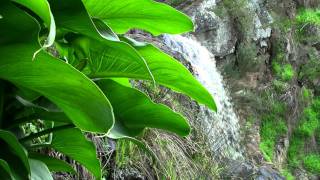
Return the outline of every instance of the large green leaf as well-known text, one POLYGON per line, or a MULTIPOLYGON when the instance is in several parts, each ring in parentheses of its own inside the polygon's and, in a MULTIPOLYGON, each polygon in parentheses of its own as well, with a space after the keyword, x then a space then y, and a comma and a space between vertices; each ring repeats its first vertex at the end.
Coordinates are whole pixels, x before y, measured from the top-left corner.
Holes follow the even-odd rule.
POLYGON ((77 126, 85 131, 98 132, 108 132, 113 125, 114 118, 111 105, 105 96, 93 82, 84 75, 66 63, 55 58, 43 51, 39 52, 34 61, 32 61, 33 54, 39 47, 37 40, 38 24, 26 14, 22 11, 7 3, 0 6, 0 12, 5 18, 0 21, 0 33, 9 31, 3 29, 11 28, 13 32, 20 27, 20 22, 30 29, 24 29, 27 33, 30 30, 30 36, 33 36, 33 41, 24 42, 17 43, 14 37, 7 33, 6 44, 2 44, 0 51, 1 56, 0 61, 0 78, 7 80, 19 86, 27 88, 37 92, 46 97, 59 106, 72 121, 77 126), (14 21, 16 26, 11 23, 14 21))
POLYGON ((36 153, 33 153, 29 154, 29 156, 30 158, 35 159, 41 161, 46 164, 46 165, 50 171, 55 172, 66 172, 74 174, 76 174, 76 171, 68 164, 66 162, 47 155, 36 153))
POLYGON ((0 160, 0 179, 11 180, 15 179, 14 178, 12 175, 10 168, 7 162, 1 159, 0 160))
POLYGON ((97 159, 95 146, 92 142, 87 140, 80 130, 75 128, 70 128, 72 129, 68 129, 57 131, 53 134, 51 145, 52 148, 64 154, 77 161, 89 170, 97 179, 101 179, 101 168, 99 160, 97 159))
POLYGON ((93 17, 101 19, 106 23, 117 33, 122 34, 126 33, 129 29, 136 28, 142 29, 150 32, 155 35, 160 35, 158 34, 165 33, 176 34, 186 32, 193 30, 193 23, 187 16, 171 7, 165 4, 156 2, 152 0, 124 0, 120 1, 112 0, 83 0, 84 3, 89 12, 93 17))
POLYGON ((45 163, 42 162, 38 160, 33 159, 29 159, 29 163, 31 168, 31 179, 34 180, 53 180, 53 179, 49 170, 45 163))
POLYGON ((0 159, 7 162, 11 170, 13 177, 18 180, 23 180, 30 177, 30 168, 27 156, 27 153, 23 147, 18 141, 16 137, 11 132, 0 130, 0 145, 1 149, 0 154, 0 159))
POLYGON ((44 45, 44 47, 48 47, 52 45, 54 43, 56 32, 55 22, 52 14, 50 8, 49 3, 46 1, 48 0, 13 0, 13 1, 22 5, 28 8, 40 17, 45 23, 49 28, 49 34, 47 40, 44 45))
POLYGON ((90 62, 93 69, 98 69, 102 68, 108 71, 108 74, 121 77, 127 77, 131 73, 138 71, 143 74, 143 75, 152 79, 152 76, 144 60, 133 47, 131 47, 128 43, 119 41, 118 37, 115 35, 109 27, 98 19, 91 19, 88 14, 84 6, 80 0, 71 0, 67 3, 63 0, 51 0, 50 2, 56 21, 58 27, 63 28, 76 33, 80 33, 91 38, 91 40, 84 37, 77 38, 73 42, 74 47, 81 50, 84 56, 90 60, 93 58, 100 58, 99 64, 96 64, 96 61, 90 62))
MULTIPOLYGON (((160 84, 168 87, 174 90, 185 94, 191 97, 201 103, 206 105, 213 110, 216 110, 216 106, 213 98, 209 92, 204 88, 180 62, 152 45, 147 43, 138 42, 132 39, 126 38, 120 38, 123 40, 128 42, 137 49, 140 54, 146 61, 153 75, 156 82, 160 84)), ((105 70, 100 72, 96 73, 96 77, 102 77, 106 74, 105 70)), ((147 79, 140 75, 138 78, 143 79, 147 79)), ((131 78, 136 78, 135 76, 131 78)))
POLYGON ((137 132, 137 133, 146 127, 157 128, 162 129, 173 132, 179 135, 184 136, 188 135, 190 131, 190 128, 186 120, 179 114, 174 112, 166 106, 161 104, 156 104, 151 101, 145 94, 133 88, 126 87, 119 84, 114 81, 105 79, 96 82, 109 99, 111 103, 114 108, 116 123, 114 127, 110 133, 110 137, 115 138, 119 132, 123 135, 125 130, 129 136, 133 136, 133 132, 137 132))

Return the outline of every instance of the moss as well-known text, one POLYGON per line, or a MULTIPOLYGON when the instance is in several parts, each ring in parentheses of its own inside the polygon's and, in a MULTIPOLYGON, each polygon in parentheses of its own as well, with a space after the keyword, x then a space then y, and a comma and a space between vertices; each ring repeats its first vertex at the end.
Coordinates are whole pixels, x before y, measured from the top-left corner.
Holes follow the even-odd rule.
POLYGON ((267 116, 263 119, 260 132, 261 142, 259 146, 264 156, 267 161, 272 161, 274 153, 275 147, 275 145, 279 137, 287 132, 287 128, 285 123, 283 119, 279 118, 279 116, 278 116, 274 114, 267 116))
POLYGON ((319 57, 318 57, 311 52, 310 54, 310 58, 308 62, 302 66, 301 71, 299 73, 299 78, 306 81, 310 81, 311 82, 320 77, 320 64, 319 57))
POLYGON ((291 64, 285 64, 283 67, 283 71, 281 75, 281 78, 286 81, 287 81, 291 80, 294 76, 294 72, 295 74, 293 67, 292 68, 291 64))
POLYGON ((308 171, 315 173, 315 169, 320 168, 315 165, 317 161, 320 166, 319 154, 308 155, 304 152, 304 148, 306 139, 311 137, 311 136, 315 135, 317 141, 317 134, 320 128, 320 102, 319 98, 314 98, 311 105, 305 108, 301 117, 300 122, 297 128, 293 131, 293 135, 290 140, 290 145, 288 151, 288 163, 289 167, 293 168, 297 168, 301 166, 302 162, 308 171))
POLYGON ((300 24, 311 24, 320 25, 320 9, 300 9, 296 17, 296 21, 300 24))
POLYGON ((302 135, 307 137, 311 137, 314 133, 316 129, 317 129, 319 125, 319 121, 317 117, 318 115, 318 113, 313 110, 315 109, 311 108, 306 108, 304 111, 303 115, 303 119, 300 121, 302 122, 300 126, 298 128, 298 133, 302 135))
POLYGON ((284 170, 281 170, 281 174, 287 179, 285 180, 295 180, 295 177, 291 174, 290 170, 286 169, 282 169, 284 170))
POLYGON ((311 98, 312 94, 311 90, 306 88, 307 87, 302 87, 302 98, 303 96, 304 100, 309 100, 307 99, 311 98))
POLYGON ((320 174, 320 155, 316 154, 309 154, 311 155, 307 155, 304 159, 303 161, 304 163, 304 167, 309 171, 313 173, 320 174))
POLYGON ((284 91, 288 88, 289 84, 285 82, 284 82, 276 79, 272 81, 272 84, 276 91, 280 93, 284 91))
POLYGON ((295 168, 299 167, 300 163, 300 156, 303 156, 303 152, 304 143, 304 139, 295 134, 291 137, 290 141, 290 145, 288 151, 288 163, 289 167, 294 168, 295 168))

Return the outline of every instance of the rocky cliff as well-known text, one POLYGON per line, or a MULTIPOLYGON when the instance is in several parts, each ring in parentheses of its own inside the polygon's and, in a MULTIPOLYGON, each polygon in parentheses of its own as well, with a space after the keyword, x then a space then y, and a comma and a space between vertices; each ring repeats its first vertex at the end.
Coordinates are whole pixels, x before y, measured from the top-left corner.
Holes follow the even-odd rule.
MULTIPOLYGON (((286 179, 295 178, 299 179, 318 179, 318 172, 308 166, 307 159, 303 156, 319 155, 320 149, 320 138, 319 105, 316 97, 320 95, 320 30, 317 23, 305 22, 299 18, 304 15, 305 10, 315 11, 320 5, 320 0, 166 0, 165 2, 174 6, 192 17, 196 26, 195 32, 184 36, 194 41, 207 50, 211 60, 216 64, 218 73, 222 75, 223 81, 222 86, 226 93, 228 104, 223 103, 222 109, 233 109, 224 114, 235 113, 235 117, 229 118, 228 114, 217 117, 211 116, 209 111, 184 96, 161 87, 154 87, 149 84, 138 82, 132 83, 145 92, 157 102, 166 104, 187 117, 193 127, 192 135, 184 139, 159 131, 147 131, 148 136, 144 140, 157 156, 161 163, 152 165, 152 160, 140 150, 125 142, 118 143, 116 164, 113 171, 112 177, 119 179, 186 179, 286 179), (210 125, 211 129, 205 128, 210 125)), ((173 38, 168 42, 168 37, 152 37, 140 31, 133 31, 128 35, 138 40, 148 41, 153 43, 178 59, 196 76, 202 76, 200 71, 191 60, 197 55, 191 46, 186 46, 181 39, 173 38)))

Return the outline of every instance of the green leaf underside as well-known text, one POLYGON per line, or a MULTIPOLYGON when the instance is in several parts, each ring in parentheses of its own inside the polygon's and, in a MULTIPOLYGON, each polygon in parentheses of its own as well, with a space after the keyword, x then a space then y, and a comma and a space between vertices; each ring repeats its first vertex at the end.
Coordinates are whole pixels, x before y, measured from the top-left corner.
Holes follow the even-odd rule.
POLYGON ((45 23, 49 28, 49 34, 47 38, 47 42, 45 43, 44 47, 48 47, 52 45, 54 43, 56 32, 55 22, 48 3, 47 0, 13 0, 13 1, 22 5, 29 9, 39 16, 45 23))
POLYGON ((68 164, 64 161, 55 158, 50 156, 37 153, 30 153, 29 156, 30 158, 41 161, 46 164, 46 165, 51 172, 66 172, 74 174, 76 174, 76 171, 68 164))
POLYGON ((120 34, 124 34, 129 30, 135 28, 141 29, 150 32, 154 35, 158 35, 162 33, 175 34, 187 32, 193 30, 193 23, 187 16, 173 8, 163 3, 155 2, 151 0, 125 0, 121 1, 109 0, 83 0, 84 3, 90 15, 97 18, 101 19, 111 27, 116 33, 120 34))
POLYGON ((0 160, 0 179, 12 180, 14 177, 13 178, 12 173, 9 166, 7 162, 1 159, 0 160))
POLYGON ((75 128, 70 128, 72 129, 68 129, 57 131, 53 134, 52 142, 51 143, 51 147, 56 150, 75 160, 88 169, 97 179, 101 179, 101 168, 100 163, 96 155, 96 150, 94 144, 90 141, 88 141, 79 129, 75 128))
POLYGON ((56 21, 58 28, 64 28, 73 32, 82 34, 91 38, 91 40, 83 37, 72 43, 77 47, 75 48, 79 48, 83 51, 87 58, 92 59, 97 58, 101 59, 98 64, 93 59, 90 63, 93 70, 103 68, 108 71, 108 76, 119 77, 129 77, 128 74, 136 72, 142 74, 147 77, 152 79, 152 76, 144 60, 135 49, 125 42, 119 41, 117 36, 112 31, 109 27, 98 19, 91 20, 82 2, 77 0, 72 0, 72 3, 66 3, 62 0, 55 0, 50 2, 56 21), (95 48, 99 48, 99 50, 95 50, 95 48))
POLYGON ((128 136, 136 135, 145 127, 157 128, 162 129, 176 133, 181 136, 185 136, 189 134, 190 128, 188 124, 184 118, 179 114, 174 112, 166 106, 161 104, 156 104, 151 101, 145 94, 133 88, 126 87, 119 84, 114 81, 105 79, 96 82, 109 99, 114 109, 116 119, 120 123, 116 123, 114 127, 111 131, 109 136, 113 138, 121 137, 121 133, 128 136))
POLYGON ((16 33, 7 35, 5 39, 6 44, 2 44, 0 51, 1 56, 0 67, 0 78, 7 80, 19 86, 28 88, 42 94, 60 107, 72 121, 78 127, 86 131, 97 132, 108 132, 113 125, 113 115, 112 108, 108 100, 95 84, 83 74, 64 62, 55 58, 43 51, 38 53, 34 61, 32 61, 33 54, 39 47, 37 40, 38 24, 22 11, 10 4, 6 3, 0 7, 0 12, 5 17, 13 17, 9 21, 3 20, 0 21, 0 32, 8 33, 8 27, 16 33), (16 38, 17 33, 20 33, 19 37, 29 31, 33 38, 27 39, 26 42, 20 42, 23 40, 16 38), (24 31, 14 31, 20 27, 15 27, 21 23, 26 25, 24 31), (12 24, 12 19, 16 24, 12 24))
POLYGON ((11 132, 0 130, 0 145, 1 149, 0 154, 0 159, 7 162, 9 165, 13 177, 18 180, 23 180, 27 177, 30 177, 30 168, 26 152, 15 136, 11 132))
POLYGON ((42 162, 38 160, 33 159, 29 159, 29 162, 31 170, 31 179, 34 180, 53 180, 53 179, 49 170, 45 163, 42 162))

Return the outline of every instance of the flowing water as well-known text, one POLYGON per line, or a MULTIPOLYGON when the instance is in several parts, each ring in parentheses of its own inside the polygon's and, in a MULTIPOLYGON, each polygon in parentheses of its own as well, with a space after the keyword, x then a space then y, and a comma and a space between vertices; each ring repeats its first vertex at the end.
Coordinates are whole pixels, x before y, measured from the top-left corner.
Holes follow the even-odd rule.
POLYGON ((240 147, 239 122, 238 118, 234 111, 232 103, 227 91, 223 83, 223 79, 220 73, 216 67, 216 63, 213 55, 194 38, 192 36, 186 37, 178 35, 173 36, 171 35, 165 35, 163 38, 165 44, 173 50, 182 54, 187 61, 191 64, 198 79, 208 90, 214 98, 218 109, 217 113, 209 110, 205 107, 201 105, 201 110, 198 121, 202 123, 200 125, 203 131, 203 133, 207 135, 209 145, 214 155, 216 160, 221 160, 224 158, 241 159, 242 155, 240 147))

